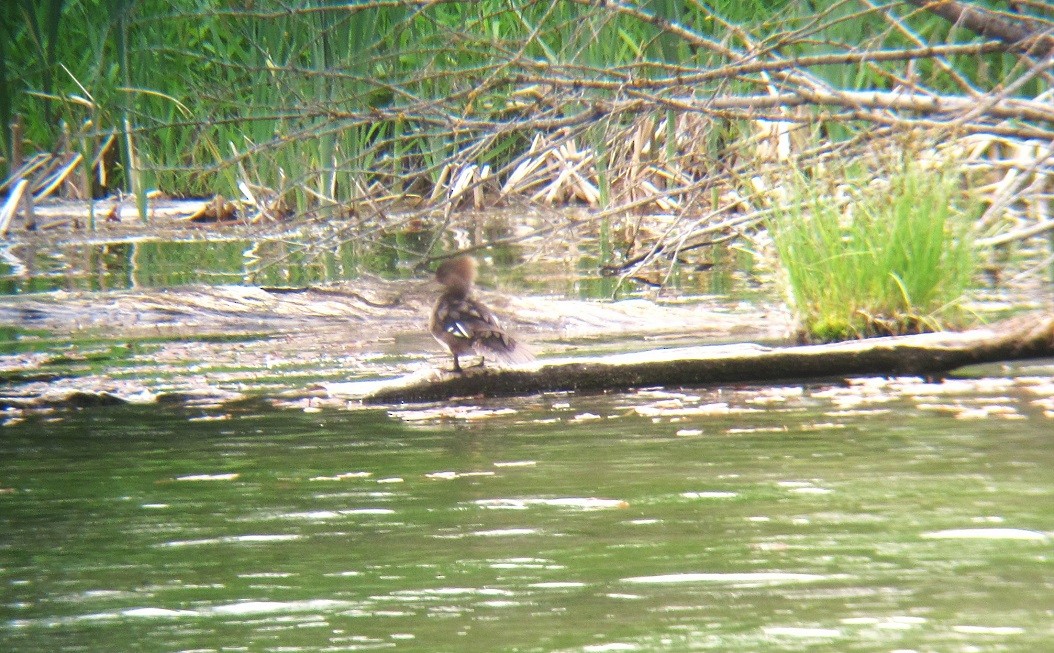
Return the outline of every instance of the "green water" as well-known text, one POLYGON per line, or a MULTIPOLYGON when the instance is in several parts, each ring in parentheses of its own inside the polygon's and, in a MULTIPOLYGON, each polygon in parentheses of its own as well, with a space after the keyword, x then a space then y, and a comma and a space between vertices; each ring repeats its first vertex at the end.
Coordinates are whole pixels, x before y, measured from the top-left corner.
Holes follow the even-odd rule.
POLYGON ((847 395, 845 387, 816 385, 773 391, 747 388, 582 397, 563 396, 478 405, 476 412, 276 411, 257 405, 211 409, 114 407, 44 413, 0 427, 0 640, 5 651, 691 651, 1054 651, 1054 419, 1042 410, 1043 393, 1013 386, 943 398, 944 410, 907 392, 847 395), (970 403, 1009 406, 985 419, 957 419, 951 407, 970 403))

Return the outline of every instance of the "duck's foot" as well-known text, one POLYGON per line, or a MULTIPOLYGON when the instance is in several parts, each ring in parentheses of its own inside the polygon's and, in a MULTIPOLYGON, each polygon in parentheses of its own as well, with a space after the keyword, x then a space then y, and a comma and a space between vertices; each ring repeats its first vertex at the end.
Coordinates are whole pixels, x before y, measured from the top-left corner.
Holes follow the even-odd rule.
POLYGON ((468 373, 468 371, 484 368, 485 358, 480 356, 480 360, 476 363, 468 365, 462 365, 459 361, 455 359, 453 368, 449 369, 440 368, 443 372, 462 375, 468 373))

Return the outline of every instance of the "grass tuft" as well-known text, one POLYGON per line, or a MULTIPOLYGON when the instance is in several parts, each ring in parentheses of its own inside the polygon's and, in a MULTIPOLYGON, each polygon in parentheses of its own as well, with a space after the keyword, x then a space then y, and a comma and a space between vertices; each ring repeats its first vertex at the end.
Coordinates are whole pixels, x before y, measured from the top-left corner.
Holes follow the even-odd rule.
POLYGON ((931 331, 947 327, 957 321, 959 301, 971 279, 975 265, 970 228, 972 219, 959 172, 952 169, 926 169, 913 162, 902 162, 895 167, 875 172, 859 168, 839 172, 833 192, 823 192, 821 181, 808 182, 799 174, 794 185, 796 199, 784 213, 770 222, 770 230, 805 340, 828 341, 931 331))

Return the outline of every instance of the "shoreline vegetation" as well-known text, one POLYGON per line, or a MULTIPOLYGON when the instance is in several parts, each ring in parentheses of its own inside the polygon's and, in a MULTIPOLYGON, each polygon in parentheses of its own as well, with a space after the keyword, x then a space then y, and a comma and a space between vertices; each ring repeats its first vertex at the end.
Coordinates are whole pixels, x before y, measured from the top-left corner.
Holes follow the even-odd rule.
POLYGON ((425 268, 451 248, 477 250, 496 244, 477 212, 523 205, 558 216, 500 237, 506 241, 536 237, 544 230, 597 239, 603 275, 634 281, 646 267, 662 270, 704 265, 718 247, 768 262, 785 281, 805 339, 816 341, 924 331, 970 323, 958 301, 980 266, 1038 250, 1032 274, 1042 277, 1054 269, 1051 160, 1054 155, 1054 10, 1047 3, 951 2, 832 2, 817 10, 795 2, 527 2, 366 2, 343 5, 132 1, 18 1, 0 8, 0 119, 3 145, 0 232, 12 239, 27 229, 106 230, 130 205, 145 228, 155 224, 151 206, 161 198, 207 197, 192 219, 222 225, 317 225, 329 247, 352 242, 409 253, 425 268), (34 208, 56 198, 82 201, 90 207, 84 219, 41 220, 34 208), (581 206, 584 218, 573 222, 554 209, 581 206), (823 296, 841 315, 821 308, 823 296))

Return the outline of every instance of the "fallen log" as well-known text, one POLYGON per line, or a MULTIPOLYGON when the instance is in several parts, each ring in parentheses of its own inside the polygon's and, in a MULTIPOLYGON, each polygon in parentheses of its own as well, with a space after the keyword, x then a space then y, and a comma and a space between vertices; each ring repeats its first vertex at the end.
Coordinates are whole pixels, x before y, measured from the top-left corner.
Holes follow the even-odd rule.
POLYGON ((876 375, 934 375, 972 364, 1054 356, 1054 314, 1033 313, 963 332, 941 332, 804 346, 768 347, 752 343, 665 349, 600 357, 554 359, 508 368, 473 368, 460 375, 441 370, 427 370, 399 378, 379 381, 320 384, 331 397, 360 400, 372 404, 438 401, 454 397, 514 396, 563 391, 596 391, 655 386, 695 386, 721 383, 766 382, 813 378, 876 375))

